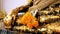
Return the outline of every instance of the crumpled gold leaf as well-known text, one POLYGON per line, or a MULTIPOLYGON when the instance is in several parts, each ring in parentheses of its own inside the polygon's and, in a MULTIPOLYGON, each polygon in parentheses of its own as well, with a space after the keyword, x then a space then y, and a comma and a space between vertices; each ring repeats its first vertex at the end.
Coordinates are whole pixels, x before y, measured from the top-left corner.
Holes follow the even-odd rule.
POLYGON ((4 18, 6 16, 6 12, 2 10, 0 10, 0 18, 4 18))

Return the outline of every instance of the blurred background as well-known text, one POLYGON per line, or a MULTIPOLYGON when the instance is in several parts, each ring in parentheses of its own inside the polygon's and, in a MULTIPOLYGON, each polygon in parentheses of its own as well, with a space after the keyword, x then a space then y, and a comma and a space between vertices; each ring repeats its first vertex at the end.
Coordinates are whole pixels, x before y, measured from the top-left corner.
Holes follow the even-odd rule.
POLYGON ((6 11, 7 13, 7 14, 12 10, 17 7, 27 4, 27 0, 0 0, 0 9, 6 11))

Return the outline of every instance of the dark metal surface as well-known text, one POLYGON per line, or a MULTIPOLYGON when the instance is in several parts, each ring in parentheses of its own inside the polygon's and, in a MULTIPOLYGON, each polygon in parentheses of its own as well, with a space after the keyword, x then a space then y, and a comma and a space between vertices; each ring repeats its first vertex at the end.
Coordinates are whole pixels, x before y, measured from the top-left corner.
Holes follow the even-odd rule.
POLYGON ((35 32, 31 33, 32 32, 20 32, 10 31, 4 30, 0 30, 0 34, 37 34, 35 32))
POLYGON ((4 30, 0 30, 0 34, 17 34, 17 32, 11 31, 4 30))

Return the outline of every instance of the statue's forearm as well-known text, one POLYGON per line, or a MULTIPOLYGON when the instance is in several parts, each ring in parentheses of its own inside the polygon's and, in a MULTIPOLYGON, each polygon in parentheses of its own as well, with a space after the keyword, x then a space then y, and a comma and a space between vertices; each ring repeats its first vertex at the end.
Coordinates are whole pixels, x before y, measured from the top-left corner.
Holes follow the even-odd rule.
POLYGON ((23 10, 27 8, 29 8, 30 5, 28 4, 29 5, 21 6, 16 8, 9 12, 11 13, 7 14, 11 16, 13 15, 17 15, 19 11, 23 10))

